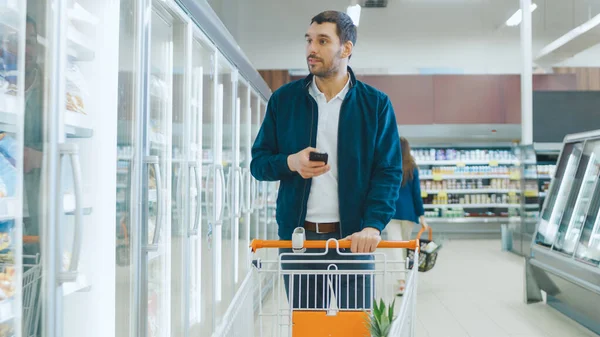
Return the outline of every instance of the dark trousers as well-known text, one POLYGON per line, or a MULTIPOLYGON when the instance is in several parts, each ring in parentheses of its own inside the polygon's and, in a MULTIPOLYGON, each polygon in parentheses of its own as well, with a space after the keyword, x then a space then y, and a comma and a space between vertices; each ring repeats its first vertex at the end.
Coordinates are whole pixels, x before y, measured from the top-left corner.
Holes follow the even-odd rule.
MULTIPOLYGON (((301 263, 282 263, 286 293, 289 301, 293 300, 292 309, 327 309, 331 307, 332 295, 335 295, 335 300, 339 309, 370 309, 372 301, 374 287, 372 274, 375 269, 374 259, 373 255, 340 255, 335 248, 330 249, 326 255, 306 256, 305 253, 324 253, 324 249, 309 249, 304 253, 282 256, 282 261, 291 260, 301 260, 301 263), (336 270, 340 271, 357 270, 357 273, 325 275, 321 274, 315 275, 311 271, 336 270), (349 261, 366 261, 364 262, 346 263, 342 262, 330 263, 315 263, 324 260, 349 261), (289 294, 292 287, 293 292, 289 294), (289 278, 291 273, 293 277, 289 278)), ((332 238, 339 239, 340 233, 319 234, 306 230, 306 240, 327 240, 332 238)), ((279 253, 291 253, 292 249, 280 249, 279 253)), ((343 253, 350 253, 350 249, 346 250, 339 249, 343 253)))

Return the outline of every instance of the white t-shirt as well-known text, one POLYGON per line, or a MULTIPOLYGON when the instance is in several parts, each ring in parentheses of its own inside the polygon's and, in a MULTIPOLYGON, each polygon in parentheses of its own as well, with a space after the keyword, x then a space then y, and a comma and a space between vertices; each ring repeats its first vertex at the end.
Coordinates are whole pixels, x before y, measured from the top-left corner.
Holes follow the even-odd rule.
POLYGON ((328 163, 331 169, 326 173, 320 176, 312 178, 310 193, 308 199, 306 221, 318 223, 340 222, 340 217, 339 212, 337 150, 338 140, 338 128, 341 106, 350 84, 350 76, 345 86, 335 97, 328 102, 324 94, 318 89, 314 78, 308 91, 318 104, 318 121, 316 147, 319 151, 328 153, 328 163))

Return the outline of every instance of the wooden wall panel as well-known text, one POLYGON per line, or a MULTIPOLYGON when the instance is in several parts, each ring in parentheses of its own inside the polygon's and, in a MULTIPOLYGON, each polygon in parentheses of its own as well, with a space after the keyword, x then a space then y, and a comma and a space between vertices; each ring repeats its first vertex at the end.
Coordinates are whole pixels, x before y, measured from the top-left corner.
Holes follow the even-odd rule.
POLYGON ((575 74, 537 74, 533 76, 533 84, 532 82, 533 91, 572 91, 577 90, 577 79, 575 74))
POLYGON ((504 122, 508 124, 521 124, 521 90, 520 75, 503 75, 501 78, 501 85, 500 83, 502 100, 504 115, 504 122))
POLYGON ((502 108, 502 100, 500 96, 500 86, 496 76, 490 75, 440 75, 434 77, 434 122, 438 124, 459 124, 504 123, 504 116, 502 108))
POLYGON ((434 120, 433 78, 433 76, 407 75, 401 76, 387 75, 379 75, 375 76, 357 76, 359 80, 364 82, 386 93, 392 102, 398 124, 404 125, 427 124, 432 124, 434 120))
POLYGON ((582 67, 558 67, 553 69, 555 74, 575 74, 577 83, 577 90, 582 91, 600 91, 600 68, 582 67))
POLYGON ((261 75, 267 84, 273 92, 286 83, 290 82, 290 75, 288 70, 259 70, 260 75, 261 75))

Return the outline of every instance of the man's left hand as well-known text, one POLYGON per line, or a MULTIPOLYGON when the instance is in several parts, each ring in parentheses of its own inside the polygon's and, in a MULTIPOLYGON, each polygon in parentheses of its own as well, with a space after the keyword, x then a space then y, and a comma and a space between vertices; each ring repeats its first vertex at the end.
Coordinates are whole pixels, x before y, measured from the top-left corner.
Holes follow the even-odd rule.
POLYGON ((345 238, 351 241, 351 253, 371 253, 375 251, 378 245, 381 240, 381 236, 379 230, 375 228, 367 227, 361 231, 353 234, 345 238))

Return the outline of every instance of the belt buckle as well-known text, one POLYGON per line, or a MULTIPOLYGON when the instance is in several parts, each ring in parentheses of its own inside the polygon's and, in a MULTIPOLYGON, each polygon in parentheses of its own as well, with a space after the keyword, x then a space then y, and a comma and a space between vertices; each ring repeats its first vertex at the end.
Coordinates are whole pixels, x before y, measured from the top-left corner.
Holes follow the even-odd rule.
POLYGON ((327 234, 325 233, 320 232, 319 227, 319 223, 315 223, 315 232, 318 234, 327 234))

